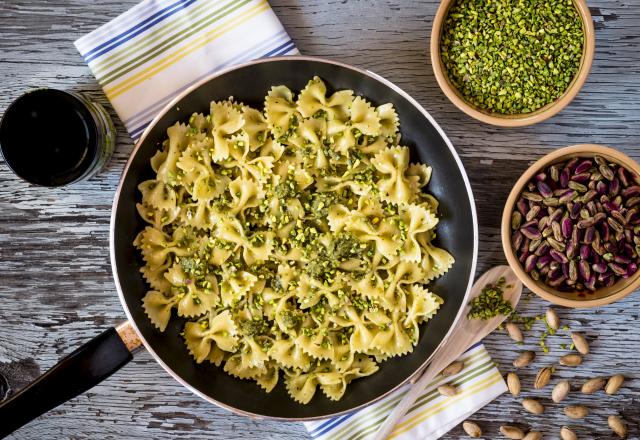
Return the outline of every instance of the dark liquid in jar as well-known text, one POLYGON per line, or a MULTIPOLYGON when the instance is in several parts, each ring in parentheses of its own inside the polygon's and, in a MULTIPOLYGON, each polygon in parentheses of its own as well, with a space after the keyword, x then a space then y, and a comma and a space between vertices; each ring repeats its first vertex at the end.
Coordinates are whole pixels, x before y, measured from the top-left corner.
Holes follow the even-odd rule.
POLYGON ((14 102, 9 110, 5 113, 2 124, 2 149, 7 163, 19 176, 32 183, 49 186, 63 185, 78 179, 88 170, 94 160, 96 152, 96 128, 90 113, 78 99, 71 95, 57 90, 41 89, 26 94, 14 102))

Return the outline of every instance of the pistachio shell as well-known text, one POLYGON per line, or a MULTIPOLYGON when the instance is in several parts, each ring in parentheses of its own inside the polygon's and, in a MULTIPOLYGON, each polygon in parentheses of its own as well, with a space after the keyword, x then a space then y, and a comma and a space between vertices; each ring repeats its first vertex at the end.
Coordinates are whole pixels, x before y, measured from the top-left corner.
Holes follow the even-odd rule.
POLYGON ((581 389, 582 393, 589 394, 593 393, 602 389, 606 383, 605 379, 600 377, 595 378, 591 379, 584 383, 581 389))
POLYGON ((572 332, 571 335, 572 340, 576 349, 580 354, 585 355, 589 353, 589 345, 585 337, 581 334, 576 332, 572 332))
POLYGON ((451 385, 445 384, 446 385, 442 385, 437 388, 439 393, 444 396, 449 397, 453 396, 457 394, 457 389, 451 385))
POLYGON ((550 328, 557 330, 559 329, 560 325, 558 316, 554 309, 550 308, 547 308, 545 316, 546 317, 546 321, 550 328))
POLYGON ((522 368, 527 366, 533 361, 535 357, 535 353, 532 351, 524 351, 515 359, 513 363, 514 367, 518 368, 522 368))
POLYGON ((506 437, 510 439, 517 440, 522 440, 524 437, 524 433, 520 428, 513 426, 508 425, 504 425, 499 428, 501 433, 506 437))
POLYGON ((542 438, 542 433, 538 431, 529 431, 525 437, 524 436, 523 440, 541 440, 542 438))
POLYGON ((627 434, 627 427, 625 422, 618 416, 613 415, 608 417, 608 424, 611 429, 621 438, 626 438, 627 434))
POLYGON ((619 374, 612 376, 608 381, 606 385, 605 390, 606 394, 607 394, 611 395, 616 393, 622 385, 625 379, 623 375, 619 374))
POLYGON ((464 367, 464 363, 461 361, 454 361, 442 370, 441 374, 446 377, 452 376, 458 374, 464 367))
POLYGON ((512 322, 510 322, 506 324, 506 328, 508 333, 512 340, 516 342, 522 342, 524 341, 524 337, 522 332, 518 326, 518 325, 512 322))
POLYGON ((560 432, 560 436, 562 440, 578 440, 578 438, 576 434, 568 427, 567 426, 563 426, 560 432))
POLYGON ((535 379, 534 384, 534 389, 541 389, 545 387, 549 382, 551 378, 552 369, 548 367, 544 367, 539 370, 535 379))
POLYGON ((509 390, 512 395, 517 397, 520 393, 521 389, 521 383, 519 378, 517 374, 512 372, 507 375, 507 385, 509 390))
POLYGON ((588 415, 589 411, 587 407, 580 405, 569 406, 565 407, 564 412, 567 417, 574 419, 580 419, 585 417, 588 415))
POLYGON ((481 437, 482 433, 482 431, 478 424, 475 423, 470 421, 465 421, 462 426, 464 430, 467 434, 468 435, 473 438, 477 438, 481 437))
POLYGON ((570 384, 568 380, 562 380, 556 384, 552 391, 552 400, 556 403, 558 403, 565 399, 570 391, 570 384))
POLYGON ((580 355, 576 354, 569 354, 561 357, 559 361, 561 365, 573 367, 580 365, 582 362, 582 358, 580 355))
POLYGON ((544 411, 544 406, 538 401, 534 399, 530 398, 525 398, 522 402, 524 409, 531 413, 536 414, 542 414, 544 411))

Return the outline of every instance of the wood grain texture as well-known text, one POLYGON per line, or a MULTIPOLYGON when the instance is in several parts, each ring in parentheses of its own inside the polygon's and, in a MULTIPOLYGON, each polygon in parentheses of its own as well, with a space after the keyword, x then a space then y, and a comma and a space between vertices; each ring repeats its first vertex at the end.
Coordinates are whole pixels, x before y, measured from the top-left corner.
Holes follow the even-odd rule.
MULTIPOLYGON (((521 129, 501 129, 482 125, 456 110, 439 90, 428 61, 428 33, 438 2, 434 0, 271 0, 272 6, 303 53, 331 58, 361 66, 387 77, 415 97, 441 124, 460 154, 471 179, 478 208, 481 239, 479 273, 504 261, 500 245, 499 214, 512 184, 529 163, 553 148, 578 143, 598 143, 613 146, 640 160, 640 0, 589 0, 596 24, 597 46, 593 70, 582 92, 563 112, 545 123, 521 129)), ((114 114, 118 130, 118 147, 106 170, 94 179, 63 189, 45 190, 23 184, 0 163, 0 372, 8 377, 12 389, 19 389, 79 344, 124 318, 111 277, 108 256, 108 231, 110 207, 117 181, 133 145, 114 114)), ((576 426, 581 438, 614 439, 606 424, 606 416, 619 413, 630 423, 630 438, 640 439, 640 294, 635 294, 616 304, 592 310, 557 310, 563 322, 587 334, 593 350, 579 369, 558 368, 551 385, 542 391, 524 391, 524 397, 537 396, 548 406, 544 416, 525 415, 518 400, 506 394, 474 415, 488 439, 499 438, 498 425, 512 422, 542 430, 547 438, 558 438, 562 424, 576 426), (571 394, 566 404, 582 402, 592 409, 589 418, 573 424, 562 415, 561 404, 551 404, 550 389, 557 377, 571 378, 575 387, 591 376, 624 373, 628 378, 618 396, 571 394)), ((124 438, 309 439, 301 424, 252 421, 207 404, 173 381, 145 352, 102 385, 47 414, 16 433, 14 439, 66 438, 73 439, 124 438)), ((0 0, 0 112, 25 89, 43 85, 83 91, 112 110, 92 75, 71 42, 134 5, 136 0, 89 1, 85 0, 0 0)), ((512 370, 511 363, 519 350, 537 347, 536 331, 527 333, 524 347, 515 346, 502 331, 488 337, 485 343, 504 374, 512 370)), ((530 390, 538 367, 555 363, 563 351, 558 346, 569 339, 563 334, 549 338, 550 354, 540 354, 532 366, 519 372, 525 390, 530 390)), ((525 298, 519 311, 526 316, 541 313, 548 304, 536 297, 525 298)), ((459 426, 444 438, 457 439, 465 435, 459 426)))

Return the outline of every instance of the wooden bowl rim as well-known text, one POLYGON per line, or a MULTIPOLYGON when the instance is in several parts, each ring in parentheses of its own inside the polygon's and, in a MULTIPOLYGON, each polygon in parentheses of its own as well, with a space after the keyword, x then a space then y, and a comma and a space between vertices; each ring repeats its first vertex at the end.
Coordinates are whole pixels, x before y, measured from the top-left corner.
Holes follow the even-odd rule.
POLYGON ((501 223, 501 234, 503 250, 509 265, 513 270, 518 278, 533 292, 544 299, 558 305, 575 308, 584 308, 602 306, 624 298, 640 286, 640 270, 626 280, 622 280, 610 287, 599 289, 595 292, 606 292, 595 299, 574 300, 561 296, 561 292, 539 281, 533 280, 523 269, 512 248, 511 241, 511 214, 515 206, 517 199, 528 181, 539 171, 554 163, 566 160, 570 157, 584 157, 588 158, 598 155, 604 156, 611 160, 640 175, 640 165, 625 154, 609 147, 593 144, 579 144, 556 150, 544 156, 538 160, 525 171, 512 188, 504 207, 501 223))
POLYGON ((595 34, 593 20, 585 0, 572 0, 580 16, 583 25, 584 37, 582 58, 578 72, 562 96, 554 101, 533 112, 524 114, 504 115, 483 110, 467 102, 456 88, 450 81, 446 73, 440 57, 440 40, 443 24, 449 9, 456 0, 442 0, 435 15, 431 31, 430 52, 432 66, 437 82, 448 99, 459 109, 468 115, 484 123, 504 127, 518 127, 530 125, 543 121, 555 115, 567 106, 578 93, 586 81, 593 62, 595 50, 595 34))

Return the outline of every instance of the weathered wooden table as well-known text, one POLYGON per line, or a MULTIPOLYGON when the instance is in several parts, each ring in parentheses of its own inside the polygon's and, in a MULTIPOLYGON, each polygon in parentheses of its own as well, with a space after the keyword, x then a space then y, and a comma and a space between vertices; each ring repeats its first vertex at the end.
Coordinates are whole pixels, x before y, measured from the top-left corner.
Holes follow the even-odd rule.
MULTIPOLYGON (((456 110, 437 87, 428 58, 429 32, 438 1, 380 0, 274 0, 270 1, 302 53, 336 59, 367 68, 391 79, 416 98, 440 123, 456 147, 471 178, 480 218, 480 272, 504 261, 499 240, 500 210, 513 183, 530 162, 553 148, 584 142, 611 145, 640 160, 640 0, 590 0, 597 31, 597 48, 594 66, 584 89, 565 111, 547 122, 524 129, 501 129, 482 125, 456 110)), ((132 144, 118 120, 118 148, 106 171, 90 181, 69 188, 45 189, 29 186, 15 178, 3 163, 0 167, 0 371, 15 389, 19 389, 85 340, 124 318, 113 284, 108 259, 108 228, 112 196, 132 144)), ((252 421, 203 402, 170 378, 148 354, 142 352, 127 366, 104 383, 16 432, 14 439, 84 438, 91 439, 110 438, 309 439, 301 424, 252 421)), ((136 0, 87 1, 83 0, 0 0, 0 111, 24 90, 43 85, 85 91, 110 109, 101 90, 71 42, 134 5, 136 0)), ((616 304, 592 310, 557 310, 564 323, 587 334, 593 350, 580 369, 560 369, 555 375, 574 379, 575 385, 592 376, 623 373, 629 378, 618 396, 572 394, 567 403, 582 402, 591 408, 591 416, 574 425, 582 438, 613 439, 605 417, 619 413, 630 423, 630 438, 640 438, 640 293, 616 304)), ((559 427, 568 423, 559 406, 550 402, 548 389, 524 394, 541 396, 548 409, 543 416, 525 415, 517 399, 505 394, 472 417, 481 424, 488 438, 499 438, 498 426, 506 421, 541 429, 547 438, 559 438, 559 427)), ((485 342, 503 372, 509 371, 517 350, 503 332, 496 332, 485 342)), ((559 345, 568 341, 567 335, 549 338, 550 354, 540 353, 533 367, 522 373, 524 389, 530 389, 537 368, 555 362, 564 351, 559 345)), ((547 304, 534 296, 522 303, 521 312, 527 316, 543 312, 547 304)), ((536 348, 538 331, 529 332, 525 347, 536 348)), ((458 427, 445 438, 459 438, 465 434, 458 427)))

